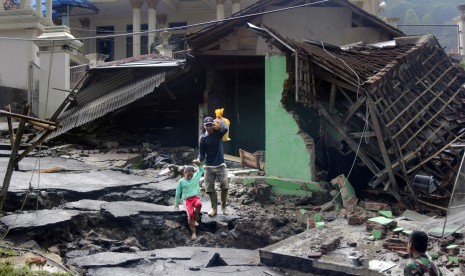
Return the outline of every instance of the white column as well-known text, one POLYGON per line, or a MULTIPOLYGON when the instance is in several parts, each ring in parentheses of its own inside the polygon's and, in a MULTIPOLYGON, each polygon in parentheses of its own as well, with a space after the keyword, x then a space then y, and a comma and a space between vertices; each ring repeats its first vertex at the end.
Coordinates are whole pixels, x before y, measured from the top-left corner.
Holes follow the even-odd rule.
POLYGON ((459 35, 460 47, 459 51, 460 55, 465 56, 465 32, 464 34, 465 28, 465 4, 462 4, 458 6, 458 8, 461 14, 460 15, 460 16, 453 20, 458 24, 459 28, 459 35))
POLYGON ((21 9, 31 9, 32 7, 31 0, 21 0, 20 5, 21 9))
POLYGON ((217 11, 217 20, 221 20, 225 18, 225 14, 224 7, 225 0, 216 0, 217 7, 216 5, 217 11))
POLYGON ((35 43, 40 49, 39 53, 40 63, 39 104, 37 109, 39 118, 50 118, 67 96, 68 93, 63 90, 70 90, 70 64, 72 56, 76 56, 77 51, 83 44, 76 40, 67 40, 75 38, 71 34, 69 28, 65 26, 53 26, 45 28, 45 32, 39 36, 35 43), (57 88, 62 90, 53 89, 57 88))
POLYGON ((53 22, 52 17, 52 0, 46 0, 46 20, 49 22, 53 22))
POLYGON ((241 8, 240 4, 241 0, 232 0, 232 12, 233 14, 238 12, 242 9, 241 8))
POLYGON ((384 21, 395 28, 398 28, 398 23, 400 20, 400 18, 398 17, 387 17, 383 19, 384 21))
POLYGON ((42 11, 42 0, 35 0, 36 2, 36 13, 38 17, 42 17, 43 16, 42 11))
MULTIPOLYGON (((156 12, 156 8, 158 4, 158 0, 145 0, 147 1, 148 11, 148 27, 149 31, 157 30, 156 29, 157 25, 156 12)), ((148 42, 147 49, 150 49, 150 46, 155 40, 156 33, 152 32, 149 32, 148 37, 148 42)))
MULTIPOLYGON (((133 11, 133 33, 141 32, 140 31, 140 24, 141 20, 140 16, 141 14, 140 9, 144 1, 140 0, 130 0, 133 11)), ((133 56, 137 56, 140 55, 141 39, 140 34, 136 34, 134 35, 133 36, 133 56)))

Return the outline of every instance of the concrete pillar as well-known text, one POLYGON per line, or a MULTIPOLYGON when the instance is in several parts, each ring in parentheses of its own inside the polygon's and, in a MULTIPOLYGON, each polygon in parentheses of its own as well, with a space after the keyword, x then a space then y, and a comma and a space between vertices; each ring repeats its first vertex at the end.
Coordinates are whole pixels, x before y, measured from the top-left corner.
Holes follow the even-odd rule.
POLYGON ((36 0, 36 13, 38 17, 42 17, 43 16, 42 11, 42 0, 36 0))
POLYGON ((96 53, 92 53, 94 54, 89 54, 85 56, 89 61, 91 69, 92 68, 98 66, 106 62, 104 61, 110 56, 108 55, 96 53))
POLYGON ((460 55, 465 56, 465 4, 462 4, 458 6, 458 11, 459 9, 460 13, 459 17, 455 18, 454 20, 459 27, 459 41, 460 45, 459 50, 460 55))
POLYGON ((148 32, 148 42, 147 49, 150 49, 150 45, 155 42, 156 33, 151 31, 155 31, 157 27, 156 8, 158 4, 158 0, 145 0, 147 1, 148 11, 148 30, 152 32, 148 32))
POLYGON ((46 20, 51 23, 53 22, 52 17, 52 0, 46 0, 46 20))
POLYGON ((387 17, 383 19, 384 21, 395 28, 398 28, 398 24, 400 20, 400 18, 398 17, 387 17))
MULTIPOLYGON (((131 5, 133 10, 133 33, 141 32, 140 31, 141 18, 141 13, 140 9, 144 1, 140 0, 130 0, 131 5)), ((133 35, 133 56, 137 56, 140 55, 141 45, 141 38, 140 34, 137 34, 133 35)))
POLYGON ((216 0, 217 16, 217 20, 221 20, 225 18, 225 8, 224 6, 225 0, 216 0))
POLYGON ((171 33, 165 30, 166 31, 161 32, 160 35, 162 40, 162 44, 156 47, 160 55, 172 58, 173 56, 173 51, 175 47, 175 46, 169 44, 169 40, 171 36, 171 33))
POLYGON ((32 5, 31 0, 21 0, 20 5, 21 9, 32 9, 32 5))
POLYGON ((241 10, 241 6, 240 5, 241 0, 232 0, 232 14, 239 12, 241 10))
POLYGON ((74 57, 78 56, 78 50, 83 44, 77 40, 69 40, 74 38, 71 34, 68 27, 61 25, 60 26, 45 27, 45 32, 39 36, 35 42, 39 48, 40 68, 39 101, 38 116, 43 119, 50 118, 69 93, 60 90, 70 90, 70 60, 74 57), (62 89, 57 90, 53 88, 62 89))

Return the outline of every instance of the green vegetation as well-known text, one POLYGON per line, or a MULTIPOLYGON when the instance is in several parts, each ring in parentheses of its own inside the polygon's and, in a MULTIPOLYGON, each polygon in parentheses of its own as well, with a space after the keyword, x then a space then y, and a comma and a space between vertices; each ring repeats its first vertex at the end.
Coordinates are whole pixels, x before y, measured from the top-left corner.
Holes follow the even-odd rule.
POLYGON ((18 251, 10 249, 4 248, 5 247, 0 247, 0 258, 16 256, 18 256, 20 255, 18 251))
POLYGON ((452 0, 444 0, 440 1, 434 0, 384 0, 387 5, 381 16, 398 17, 402 20, 398 23, 403 24, 454 24, 452 19, 460 15, 457 7, 462 1, 452 0))
POLYGON ((70 276, 73 274, 65 273, 50 273, 46 271, 31 271, 31 269, 27 266, 15 267, 12 263, 8 261, 3 261, 5 262, 0 262, 0 276, 70 276))

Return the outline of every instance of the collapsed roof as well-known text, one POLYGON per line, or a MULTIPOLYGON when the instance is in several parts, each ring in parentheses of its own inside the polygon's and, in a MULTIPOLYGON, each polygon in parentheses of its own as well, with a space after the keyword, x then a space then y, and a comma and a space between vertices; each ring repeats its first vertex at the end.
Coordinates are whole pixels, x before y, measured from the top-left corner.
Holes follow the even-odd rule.
POLYGON ((165 81, 171 76, 180 72, 184 65, 184 60, 175 60, 158 56, 155 54, 148 54, 117 61, 109 62, 97 67, 89 69, 82 79, 82 83, 68 97, 52 118, 53 121, 56 117, 62 126, 59 129, 48 136, 47 140, 58 136, 126 106, 131 103, 136 101, 155 91, 155 88, 165 81))
MULTIPOLYGON (((423 199, 447 199, 454 182, 462 152, 454 148, 454 144, 460 141, 465 133, 463 105, 465 73, 461 67, 455 65, 432 35, 399 38, 389 42, 372 45, 360 43, 343 48, 312 41, 297 42, 268 31, 276 38, 268 41, 282 48, 283 43, 294 49, 295 65, 288 68, 296 68, 290 78, 295 80, 295 101, 311 108, 316 108, 321 116, 334 127, 357 155, 375 176, 370 184, 374 187, 384 182, 384 190, 388 191, 401 202, 409 204, 420 201, 428 205, 436 205, 423 199), (433 177, 426 190, 416 185, 415 179, 423 176, 433 177), (398 186, 399 181, 406 184, 404 191, 398 186), (438 189, 436 195, 429 194, 434 189, 438 189), (418 190, 426 192, 419 195, 418 190)), ((290 95, 284 91, 283 96, 290 95)))

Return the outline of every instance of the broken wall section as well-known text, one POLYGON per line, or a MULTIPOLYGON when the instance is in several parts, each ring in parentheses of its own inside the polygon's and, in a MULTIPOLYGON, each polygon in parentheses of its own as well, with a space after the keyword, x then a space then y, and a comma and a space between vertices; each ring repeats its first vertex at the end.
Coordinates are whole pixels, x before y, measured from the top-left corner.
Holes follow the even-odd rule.
POLYGON ((298 125, 292 114, 281 103, 283 90, 285 83, 288 78, 287 71, 287 60, 285 56, 279 55, 272 55, 265 58, 265 88, 266 144, 266 172, 269 184, 273 186, 273 191, 281 193, 301 194, 297 191, 303 191, 302 195, 318 191, 323 191, 318 183, 314 182, 315 176, 313 139, 308 135, 300 130, 298 125), (291 185, 292 180, 300 180, 306 182, 301 185, 291 185), (285 180, 274 179, 272 177, 281 178, 285 180))

